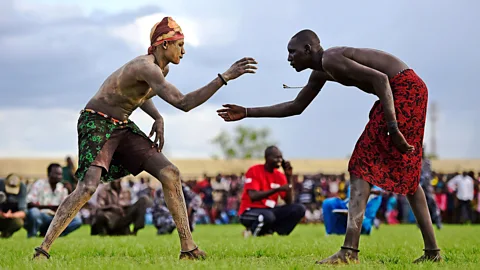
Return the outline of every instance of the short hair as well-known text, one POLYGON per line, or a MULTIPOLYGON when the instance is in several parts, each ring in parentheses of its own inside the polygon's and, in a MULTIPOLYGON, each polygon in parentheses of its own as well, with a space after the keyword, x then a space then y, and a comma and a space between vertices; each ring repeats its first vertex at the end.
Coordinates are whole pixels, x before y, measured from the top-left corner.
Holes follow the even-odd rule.
POLYGON ((309 29, 304 29, 295 34, 292 38, 292 39, 296 39, 302 42, 306 43, 310 43, 311 45, 320 44, 320 40, 316 33, 313 31, 309 29))
POLYGON ((61 165, 57 163, 51 163, 47 168, 47 174, 49 175, 51 172, 55 167, 60 167, 61 169, 61 165))
POLYGON ((278 151, 278 147, 273 145, 269 146, 268 146, 265 151, 264 153, 265 157, 265 158, 270 155, 271 155, 273 150, 277 149, 278 151))

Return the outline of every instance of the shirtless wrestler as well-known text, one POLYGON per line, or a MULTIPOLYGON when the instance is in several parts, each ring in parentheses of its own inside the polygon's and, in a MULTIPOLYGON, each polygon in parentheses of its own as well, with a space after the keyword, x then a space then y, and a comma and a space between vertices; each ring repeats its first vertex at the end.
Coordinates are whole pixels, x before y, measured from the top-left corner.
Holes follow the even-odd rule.
POLYGON ((81 112, 78 122, 79 165, 75 176, 80 180, 77 188, 60 205, 41 245, 35 249, 34 259, 50 258, 49 251, 53 243, 82 207, 91 197, 100 182, 109 182, 130 174, 136 175, 145 170, 159 180, 163 187, 166 202, 176 224, 181 244, 180 259, 201 259, 207 255, 198 248, 192 238, 178 169, 161 153, 164 142, 164 123, 151 98, 158 96, 178 109, 187 112, 204 103, 224 85, 246 73, 255 73, 256 61, 251 58, 244 58, 234 63, 229 69, 202 88, 184 95, 176 87, 165 80, 169 68, 168 63, 178 64, 185 53, 184 44, 184 36, 180 27, 172 18, 166 17, 153 26, 150 37, 151 43, 148 54, 137 57, 127 63, 108 77, 95 95, 81 112), (148 137, 128 118, 136 108, 140 108, 155 120, 149 137, 148 137), (155 134, 153 143, 149 138, 155 134))
POLYGON ((313 70, 307 84, 292 101, 266 107, 250 108, 227 104, 217 112, 225 121, 235 121, 248 117, 287 117, 301 114, 317 95, 327 81, 336 82, 345 86, 354 86, 369 94, 376 95, 379 99, 375 103, 369 114, 370 119, 356 145, 350 160, 348 169, 351 177, 351 191, 346 234, 344 244, 338 253, 318 263, 324 264, 358 262, 358 249, 363 217, 372 184, 393 193, 406 195, 419 224, 425 245, 424 254, 414 262, 442 260, 437 245, 423 189, 419 185, 423 142, 428 96, 427 86, 417 74, 398 58, 388 53, 373 49, 344 47, 336 47, 324 50, 317 35, 312 30, 302 30, 292 37, 288 45, 288 60, 293 68, 299 72, 309 68, 313 70))

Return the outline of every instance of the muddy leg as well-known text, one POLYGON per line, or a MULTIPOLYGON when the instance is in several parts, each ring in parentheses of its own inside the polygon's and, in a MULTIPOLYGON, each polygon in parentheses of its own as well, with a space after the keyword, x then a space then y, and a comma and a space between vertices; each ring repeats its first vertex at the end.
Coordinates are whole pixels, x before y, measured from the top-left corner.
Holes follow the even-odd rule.
POLYGON ((179 170, 161 153, 157 153, 148 160, 145 165, 145 170, 161 182, 163 189, 167 206, 171 213, 177 228, 181 246, 181 251, 180 259, 202 259, 206 257, 206 253, 199 249, 193 240, 189 225, 189 223, 186 206, 181 183, 179 170))
POLYGON ((407 198, 414 214, 421 231, 423 237, 425 249, 424 255, 413 262, 417 263, 425 261, 431 261, 438 262, 442 260, 436 241, 433 227, 427 204, 426 198, 423 190, 421 186, 419 186, 416 192, 412 195, 407 195, 407 198))
POLYGON ((360 235, 367 201, 370 194, 371 185, 362 179, 352 178, 350 185, 350 198, 348 210, 347 228, 344 243, 340 251, 329 257, 321 261, 317 262, 317 264, 332 264, 351 263, 349 262, 357 263, 359 262, 358 257, 358 251, 360 235))
POLYGON ((84 205, 89 200, 96 190, 99 183, 102 170, 102 168, 94 166, 91 166, 85 176, 82 182, 79 182, 77 187, 59 206, 46 234, 41 246, 36 249, 36 252, 33 258, 36 259, 48 258, 49 257, 48 253, 53 243, 70 223, 84 205))

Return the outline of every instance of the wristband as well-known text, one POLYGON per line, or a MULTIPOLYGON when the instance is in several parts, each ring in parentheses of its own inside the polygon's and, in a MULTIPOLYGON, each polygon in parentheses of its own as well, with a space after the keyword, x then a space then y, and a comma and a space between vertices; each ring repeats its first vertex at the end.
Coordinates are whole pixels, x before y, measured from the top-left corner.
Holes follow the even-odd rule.
POLYGON ((396 133, 400 130, 398 128, 398 123, 395 121, 389 121, 391 122, 387 122, 387 128, 389 133, 392 134, 396 133))
POLYGON ((224 85, 227 85, 227 82, 224 78, 220 73, 218 73, 218 77, 223 81, 224 85))

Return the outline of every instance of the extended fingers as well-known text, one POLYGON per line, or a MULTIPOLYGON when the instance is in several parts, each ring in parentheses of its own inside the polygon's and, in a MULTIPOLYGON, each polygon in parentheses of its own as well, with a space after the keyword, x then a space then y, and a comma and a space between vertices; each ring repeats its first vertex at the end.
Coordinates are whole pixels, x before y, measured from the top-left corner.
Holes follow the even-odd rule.
POLYGON ((158 152, 161 152, 162 148, 163 150, 164 141, 163 136, 159 136, 159 141, 158 150, 157 148, 158 152))
POLYGON ((229 113, 219 113, 218 115, 223 119, 226 121, 231 121, 231 119, 229 115, 227 114, 229 113))
POLYGON ((238 63, 245 63, 243 62, 250 64, 258 64, 254 58, 249 57, 245 57, 241 59, 235 62, 238 63))
POLYGON ((153 126, 151 131, 149 135, 149 137, 152 137, 154 135, 155 127, 156 126, 153 126))

